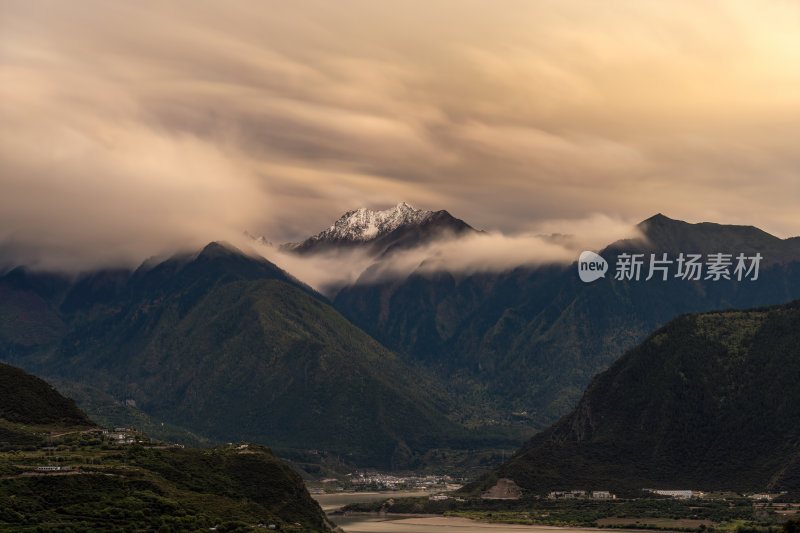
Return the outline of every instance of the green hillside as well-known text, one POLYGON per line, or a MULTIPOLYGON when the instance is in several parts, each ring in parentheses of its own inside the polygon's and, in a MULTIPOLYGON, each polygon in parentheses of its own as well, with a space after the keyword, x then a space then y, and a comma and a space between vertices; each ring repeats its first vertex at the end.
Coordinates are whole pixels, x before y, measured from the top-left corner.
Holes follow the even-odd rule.
POLYGON ((98 428, 76 407, 75 402, 61 395, 46 382, 21 370, 0 363, 0 497, 0 531, 14 532, 67 531, 93 531, 100 532, 145 530, 176 532, 206 530, 219 525, 218 531, 252 531, 259 524, 273 524, 285 531, 327 531, 331 528, 318 505, 309 495, 300 477, 267 448, 254 445, 240 445, 201 450, 162 445, 133 430, 109 433, 98 428))
POLYGON ((0 481, 0 530, 9 532, 70 531, 108 532, 117 531, 208 531, 210 527, 218 526, 218 531, 256 531, 258 524, 275 524, 280 530, 297 532, 328 531, 333 527, 307 492, 301 479, 291 468, 277 459, 269 449, 252 445, 201 450, 158 446, 139 434, 136 438, 144 444, 118 445, 100 440, 101 434, 69 434, 46 448, 13 453, 0 453, 0 465, 4 474, 0 481), (60 470, 48 472, 37 470, 41 464, 57 464, 60 470))
POLYGON ((755 491, 800 490, 800 301, 782 306, 681 316, 658 330, 593 380, 576 408, 550 428, 534 437, 510 460, 498 469, 497 476, 510 477, 521 486, 536 492, 568 488, 624 490, 646 488, 755 491))
POLYGON ((79 426, 83 425, 90 426, 94 425, 78 407, 74 401, 63 396, 50 385, 44 381, 15 367, 0 362, 0 388, 3 392, 0 404, 0 418, 6 421, 33 425, 48 424, 71 425, 79 426))
POLYGON ((135 402, 136 410, 164 423, 171 435, 179 435, 178 427, 215 442, 245 440, 282 448, 321 449, 340 455, 346 463, 391 468, 413 468, 430 448, 467 449, 515 442, 496 429, 476 437, 462 425, 477 409, 454 401, 442 383, 412 367, 346 320, 321 297, 262 258, 254 258, 220 244, 209 245, 200 253, 144 266, 132 274, 100 273, 80 279, 49 307, 57 309, 66 331, 57 341, 29 347, 6 343, 6 358, 32 371, 46 375, 72 391, 93 412, 105 419, 114 418, 109 402, 135 402))
POLYGON ((77 406, 73 400, 63 396, 46 382, 15 367, 0 362, 0 439, 0 449, 11 449, 21 445, 29 445, 41 443, 50 432, 71 431, 87 429, 96 426, 77 406))
POLYGON ((98 381, 122 386, 117 376, 128 376, 128 396, 135 398, 139 407, 154 416, 219 440, 248 440, 290 447, 320 448, 353 455, 351 459, 388 467, 401 461, 417 447, 445 443, 464 436, 461 428, 446 417, 444 399, 430 389, 424 389, 425 379, 417 377, 390 352, 349 323, 323 301, 277 280, 237 281, 216 287, 198 300, 184 316, 167 301, 159 319, 145 339, 135 343, 136 351, 117 346, 113 341, 129 332, 127 320, 108 330, 96 347, 56 364, 69 377, 77 369, 91 368, 98 381))

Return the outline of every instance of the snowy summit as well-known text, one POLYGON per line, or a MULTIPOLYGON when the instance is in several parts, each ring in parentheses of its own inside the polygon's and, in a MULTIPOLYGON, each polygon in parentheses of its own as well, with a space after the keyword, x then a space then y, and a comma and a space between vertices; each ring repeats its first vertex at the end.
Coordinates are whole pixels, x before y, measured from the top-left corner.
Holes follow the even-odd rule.
POLYGON ((361 248, 376 256, 381 255, 391 250, 414 247, 422 243, 437 239, 460 235, 464 232, 476 231, 464 222, 451 216, 446 210, 432 211, 416 209, 403 201, 391 208, 381 211, 376 211, 364 208, 349 211, 343 215, 324 231, 299 243, 289 243, 281 245, 281 249, 298 253, 309 253, 353 247, 361 248))
POLYGON ((346 213, 331 226, 311 239, 325 241, 368 241, 389 233, 402 226, 420 224, 432 216, 433 212, 414 208, 405 202, 401 202, 394 207, 383 211, 375 211, 364 208, 353 210, 346 213))

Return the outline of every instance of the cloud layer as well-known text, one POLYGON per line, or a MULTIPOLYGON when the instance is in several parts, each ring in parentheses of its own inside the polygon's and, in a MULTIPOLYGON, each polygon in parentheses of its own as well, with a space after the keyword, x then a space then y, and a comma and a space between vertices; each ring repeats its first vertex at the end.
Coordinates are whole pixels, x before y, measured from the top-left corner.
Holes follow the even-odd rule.
POLYGON ((581 220, 554 220, 539 225, 538 232, 512 235, 490 232, 439 239, 414 248, 395 251, 387 257, 378 259, 363 249, 340 250, 303 255, 282 251, 278 247, 260 245, 251 239, 241 239, 236 243, 243 249, 247 249, 265 257, 322 293, 332 297, 341 287, 357 282, 365 284, 406 277, 414 272, 423 274, 444 271, 460 274, 505 271, 521 266, 532 267, 551 264, 567 264, 575 262, 582 250, 599 250, 620 239, 644 238, 631 222, 596 214, 581 220))
POLYGON ((658 212, 686 220, 754 224, 783 237, 800 233, 800 154, 795 141, 800 135, 800 6, 794 2, 670 1, 633 0, 598 5, 590 0, 401 2, 250 1, 74 2, 7 0, 0 26, 0 235, 23 261, 64 268, 132 261, 179 246, 197 246, 247 230, 281 243, 316 233, 346 210, 361 206, 380 208, 404 200, 424 209, 446 209, 479 228, 524 235, 549 222, 583 220, 590 212, 637 221, 658 212))

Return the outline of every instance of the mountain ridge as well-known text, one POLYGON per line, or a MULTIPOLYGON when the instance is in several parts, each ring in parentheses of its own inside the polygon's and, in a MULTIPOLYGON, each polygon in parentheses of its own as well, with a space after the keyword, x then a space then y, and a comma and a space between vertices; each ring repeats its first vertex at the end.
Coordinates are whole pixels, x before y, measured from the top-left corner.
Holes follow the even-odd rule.
POLYGON ((792 237, 783 239, 752 225, 721 224, 712 222, 691 223, 671 218, 659 213, 640 222, 637 226, 642 232, 647 240, 637 243, 634 238, 610 244, 606 248, 611 251, 633 247, 639 249, 656 249, 663 252, 678 253, 683 252, 687 253, 700 252, 712 253, 725 251, 747 253, 764 252, 764 264, 785 262, 789 260, 796 260, 800 253, 800 238, 792 237))
POLYGON ((599 251, 608 262, 613 274, 588 285, 577 279, 577 264, 522 267, 501 272, 465 275, 446 272, 415 272, 407 277, 345 287, 334 296, 334 305, 349 319, 394 351, 449 379, 466 394, 471 394, 477 382, 481 392, 500 405, 511 405, 509 416, 525 411, 535 428, 549 425, 572 407, 591 378, 655 329, 679 314, 731 307, 741 308, 780 303, 800 297, 800 238, 780 239, 755 228, 709 223, 691 224, 657 215, 641 222, 645 239, 631 239, 613 242, 599 251), (666 280, 614 280, 613 270, 619 253, 644 253, 653 252, 686 253, 762 253, 760 276, 756 282, 666 280))
MULTIPOLYGON (((85 277, 43 305, 59 322, 59 333, 20 345, 23 331, 0 337, 0 357, 51 378, 90 385, 124 403, 131 399, 144 413, 218 442, 236 439, 298 449, 319 448, 349 456, 353 461, 370 466, 398 468, 414 464, 430 447, 463 447, 487 437, 472 434, 456 419, 467 416, 471 407, 458 406, 442 382, 417 370, 346 320, 320 296, 263 258, 252 257, 232 248, 212 243, 198 253, 179 256, 126 273, 99 273, 85 277)), ((0 312, 12 315, 25 311, 13 307, 14 298, 0 304, 0 312)), ((0 285, 14 295, 14 281, 0 277, 0 285)), ((22 283, 19 292, 30 290, 22 283)))
POLYGON ((514 456, 497 470, 497 477, 509 477, 528 490, 543 492, 575 486, 632 490, 648 487, 708 490, 771 491, 800 489, 800 316, 800 299, 791 303, 745 310, 726 310, 680 316, 666 324, 592 380, 576 408, 545 431, 533 437, 514 456))

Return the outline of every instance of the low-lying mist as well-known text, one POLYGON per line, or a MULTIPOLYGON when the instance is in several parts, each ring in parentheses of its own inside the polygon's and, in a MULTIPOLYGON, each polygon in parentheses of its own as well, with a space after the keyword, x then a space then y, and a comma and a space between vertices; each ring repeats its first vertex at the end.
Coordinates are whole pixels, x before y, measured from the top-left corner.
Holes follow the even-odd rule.
POLYGON ((464 274, 507 271, 517 267, 550 264, 568 264, 576 260, 582 250, 598 250, 619 239, 642 237, 635 225, 631 222, 598 214, 576 221, 552 220, 539 224, 524 234, 508 235, 498 232, 486 232, 440 239, 409 249, 396 251, 384 257, 377 257, 362 246, 303 255, 253 241, 241 243, 327 296, 333 296, 341 287, 356 283, 374 283, 406 277, 413 273, 427 273, 446 271, 464 274))

